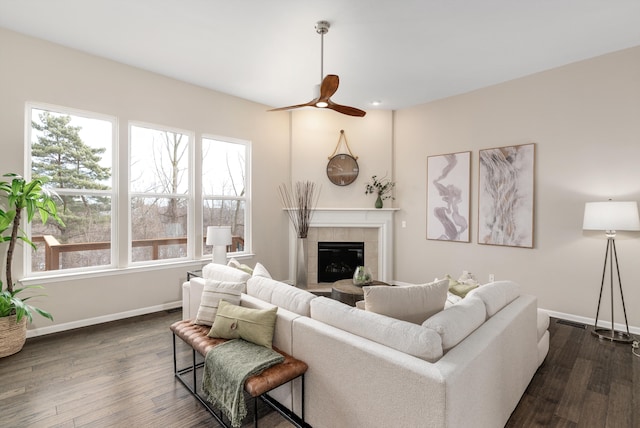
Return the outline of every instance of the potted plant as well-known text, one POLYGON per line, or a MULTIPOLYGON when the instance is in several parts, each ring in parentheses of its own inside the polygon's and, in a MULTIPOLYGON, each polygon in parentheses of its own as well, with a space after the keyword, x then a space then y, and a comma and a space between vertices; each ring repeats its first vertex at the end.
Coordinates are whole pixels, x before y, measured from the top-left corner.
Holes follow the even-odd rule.
POLYGON ((54 200, 55 193, 43 187, 44 180, 37 178, 27 182, 23 177, 13 173, 3 175, 9 177, 11 181, 0 181, 0 242, 8 243, 5 268, 6 278, 6 288, 0 280, 0 357, 11 355, 21 350, 26 338, 26 321, 32 321, 34 311, 50 320, 54 319, 50 313, 26 303, 30 299, 35 296, 21 297, 24 290, 42 287, 34 286, 15 288, 12 276, 12 266, 13 256, 18 239, 35 248, 33 242, 29 239, 21 228, 22 214, 26 208, 26 222, 30 223, 37 211, 40 215, 41 221, 45 224, 50 217, 62 224, 62 220, 58 217, 56 204, 54 200))
POLYGON ((395 183, 390 180, 386 178, 378 179, 376 175, 373 175, 371 183, 366 183, 366 187, 365 194, 377 194, 377 198, 375 204, 375 208, 379 209, 383 208, 383 200, 388 199, 395 199, 392 195, 388 194, 394 189, 395 183))

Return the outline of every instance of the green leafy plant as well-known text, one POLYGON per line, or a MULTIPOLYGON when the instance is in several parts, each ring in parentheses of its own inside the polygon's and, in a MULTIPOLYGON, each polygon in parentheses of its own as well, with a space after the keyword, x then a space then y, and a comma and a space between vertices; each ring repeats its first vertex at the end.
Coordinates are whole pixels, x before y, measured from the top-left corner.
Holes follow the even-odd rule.
POLYGON ((63 224, 57 213, 57 207, 54 199, 57 195, 52 191, 43 186, 45 181, 39 177, 27 182, 23 177, 13 173, 3 175, 11 181, 0 181, 0 195, 4 200, 0 201, 0 205, 7 210, 0 208, 0 242, 5 242, 9 244, 6 256, 6 290, 0 280, 0 317, 7 317, 15 314, 18 322, 25 316, 31 322, 34 311, 46 318, 53 319, 50 313, 26 303, 30 299, 37 296, 21 297, 17 296, 26 290, 43 288, 39 286, 31 286, 20 288, 15 288, 12 276, 12 265, 14 253, 18 239, 36 249, 35 245, 27 236, 21 226, 23 210, 26 210, 26 222, 30 223, 33 219, 35 214, 39 213, 41 220, 45 225, 49 218, 55 219, 58 223, 63 224))
POLYGON ((365 194, 376 194, 382 199, 380 200, 390 199, 394 200, 395 198, 389 194, 393 189, 395 187, 395 183, 390 180, 386 178, 378 179, 376 175, 373 175, 370 183, 366 183, 366 189, 365 194))

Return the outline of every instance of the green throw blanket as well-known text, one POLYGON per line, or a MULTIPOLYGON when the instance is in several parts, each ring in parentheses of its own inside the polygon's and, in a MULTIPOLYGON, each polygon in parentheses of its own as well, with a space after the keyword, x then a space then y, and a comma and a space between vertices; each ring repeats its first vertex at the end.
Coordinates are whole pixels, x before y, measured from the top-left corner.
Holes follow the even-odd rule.
POLYGON ((245 381, 250 376, 255 375, 272 366, 284 361, 284 357, 272 349, 251 343, 241 339, 233 339, 217 346, 208 351, 205 360, 202 387, 206 397, 214 406, 222 410, 230 421, 233 427, 239 427, 247 412, 243 394, 245 381))

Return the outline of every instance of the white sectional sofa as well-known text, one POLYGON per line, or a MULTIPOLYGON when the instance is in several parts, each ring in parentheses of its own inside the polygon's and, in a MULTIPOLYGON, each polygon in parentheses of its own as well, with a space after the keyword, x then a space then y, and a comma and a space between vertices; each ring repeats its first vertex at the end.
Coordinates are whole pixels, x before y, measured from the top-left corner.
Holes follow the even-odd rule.
MULTIPOLYGON (((549 350, 548 315, 538 312, 536 297, 520 293, 519 285, 507 280, 481 286, 459 302, 430 317, 421 326, 348 306, 325 297, 318 297, 306 291, 264 276, 253 276, 248 279, 241 301, 242 306, 257 308, 278 307, 273 345, 309 365, 305 378, 305 419, 312 427, 413 427, 492 428, 504 426, 549 350)), ((194 278, 183 284, 183 319, 195 319, 206 278, 194 278)), ((282 386, 269 395, 299 414, 301 387, 299 380, 282 386)), ((223 280, 225 267, 207 265, 205 274, 223 280)))

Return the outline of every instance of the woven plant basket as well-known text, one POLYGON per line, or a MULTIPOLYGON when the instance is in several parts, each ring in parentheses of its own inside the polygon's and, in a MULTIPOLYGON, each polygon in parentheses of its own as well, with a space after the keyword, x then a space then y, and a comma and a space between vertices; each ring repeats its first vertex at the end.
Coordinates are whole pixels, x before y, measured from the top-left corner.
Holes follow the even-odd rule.
POLYGON ((20 351, 23 347, 26 340, 26 317, 23 317, 20 322, 16 322, 16 316, 14 315, 7 317, 0 317, 0 358, 14 354, 20 351))

